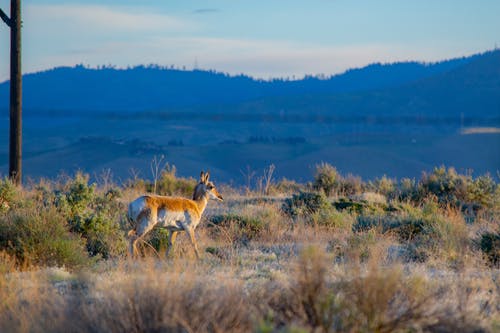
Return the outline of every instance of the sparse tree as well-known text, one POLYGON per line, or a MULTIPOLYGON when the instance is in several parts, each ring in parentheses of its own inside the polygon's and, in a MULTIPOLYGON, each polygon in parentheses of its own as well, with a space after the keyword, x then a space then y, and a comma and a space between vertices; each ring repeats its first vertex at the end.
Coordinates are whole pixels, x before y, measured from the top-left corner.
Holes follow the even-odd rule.
POLYGON ((260 192, 264 195, 269 195, 270 190, 273 180, 273 175, 275 170, 275 166, 276 165, 272 164, 267 168, 265 168, 263 172, 263 176, 259 179, 259 188, 260 192))
POLYGON ((167 162, 163 159, 166 159, 164 155, 159 156, 155 155, 152 160, 150 166, 153 177, 154 178, 153 193, 157 194, 157 186, 158 180, 161 175, 161 171, 164 169, 167 164, 167 162))
POLYGON ((242 175, 245 181, 246 185, 246 189, 247 193, 249 193, 251 189, 251 186, 252 180, 256 173, 248 164, 246 167, 246 170, 240 170, 240 172, 242 175))

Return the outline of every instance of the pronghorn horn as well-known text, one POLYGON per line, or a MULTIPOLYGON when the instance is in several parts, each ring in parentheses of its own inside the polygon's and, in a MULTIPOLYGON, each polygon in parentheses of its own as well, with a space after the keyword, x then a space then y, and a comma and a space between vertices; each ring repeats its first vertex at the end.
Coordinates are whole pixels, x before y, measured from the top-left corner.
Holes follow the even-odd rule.
POLYGON ((204 171, 201 171, 200 176, 200 182, 202 182, 202 184, 205 180, 204 177, 205 179, 205 175, 204 171))

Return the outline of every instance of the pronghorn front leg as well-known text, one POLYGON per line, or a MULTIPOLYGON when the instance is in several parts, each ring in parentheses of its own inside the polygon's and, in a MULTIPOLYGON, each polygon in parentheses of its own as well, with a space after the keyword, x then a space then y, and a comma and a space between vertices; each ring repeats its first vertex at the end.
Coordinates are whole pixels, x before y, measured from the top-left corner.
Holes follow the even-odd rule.
POLYGON ((170 252, 173 247, 174 244, 178 233, 178 231, 174 231, 172 230, 170 231, 169 232, 168 243, 168 247, 166 251, 166 257, 168 258, 170 252))
POLYGON ((190 228, 189 226, 185 226, 185 230, 188 234, 190 238, 190 240, 194 248, 194 249, 197 259, 200 259, 200 257, 197 245, 196 239, 194 233, 194 229, 190 228))

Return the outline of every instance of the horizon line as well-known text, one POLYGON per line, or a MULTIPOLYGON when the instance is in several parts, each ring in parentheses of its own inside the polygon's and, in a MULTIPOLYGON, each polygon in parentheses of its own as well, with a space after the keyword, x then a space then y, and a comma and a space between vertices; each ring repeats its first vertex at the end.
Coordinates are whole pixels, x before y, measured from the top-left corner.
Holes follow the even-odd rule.
MULTIPOLYGON (((219 74, 223 74, 230 77, 246 77, 258 81, 270 82, 273 81, 299 81, 310 78, 321 80, 327 80, 337 76, 343 75, 351 71, 360 70, 368 67, 377 65, 384 66, 413 63, 428 66, 455 60, 459 60, 483 55, 495 52, 500 51, 500 47, 496 46, 494 48, 479 52, 433 61, 410 60, 379 62, 373 62, 363 65, 352 67, 336 73, 322 73, 285 76, 274 76, 265 78, 246 73, 232 73, 219 70, 212 68, 200 68, 196 60, 193 67, 189 68, 184 65, 178 65, 172 64, 168 65, 164 65, 157 63, 141 64, 121 66, 112 64, 92 65, 82 63, 76 63, 72 65, 63 65, 30 72, 26 72, 22 74, 23 77, 48 72, 59 69, 68 68, 72 69, 81 68, 92 70, 112 69, 113 70, 131 70, 141 68, 178 71, 185 72, 194 72, 198 71, 219 74)), ((0 85, 9 82, 11 78, 0 81, 0 85)))

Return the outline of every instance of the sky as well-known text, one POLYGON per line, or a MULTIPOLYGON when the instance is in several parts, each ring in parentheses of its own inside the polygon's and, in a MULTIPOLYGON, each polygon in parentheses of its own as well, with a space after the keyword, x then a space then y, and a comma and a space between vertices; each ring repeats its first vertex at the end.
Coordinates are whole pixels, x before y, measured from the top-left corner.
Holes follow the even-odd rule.
MULTIPOLYGON (((61 66, 81 64, 88 66, 112 65, 121 68, 142 64, 155 64, 190 69, 194 68, 215 70, 235 74, 242 73, 264 79, 278 77, 299 78, 305 75, 330 75, 376 62, 390 62, 412 60, 429 62, 479 53, 500 46, 500 0, 202 0, 100 0, 21 0, 23 21, 23 73, 29 73, 61 66)), ((9 78, 9 29, 0 21, 0 82, 9 78)), ((10 15, 10 0, 0 0, 0 8, 10 15)))

